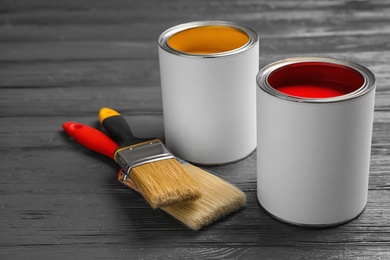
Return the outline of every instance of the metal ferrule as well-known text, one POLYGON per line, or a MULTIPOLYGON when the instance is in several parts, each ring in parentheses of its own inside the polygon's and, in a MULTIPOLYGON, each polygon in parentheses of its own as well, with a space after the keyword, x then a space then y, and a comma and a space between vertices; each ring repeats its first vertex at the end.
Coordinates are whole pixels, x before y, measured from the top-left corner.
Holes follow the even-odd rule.
POLYGON ((136 191, 140 191, 138 189, 130 178, 128 178, 126 172, 120 170, 117 177, 118 181, 123 184, 123 185, 132 189, 136 191))
POLYGON ((166 159, 175 158, 159 140, 153 140, 136 145, 120 148, 115 152, 114 157, 116 161, 121 167, 125 171, 126 177, 130 177, 130 173, 133 168, 141 165, 166 159))

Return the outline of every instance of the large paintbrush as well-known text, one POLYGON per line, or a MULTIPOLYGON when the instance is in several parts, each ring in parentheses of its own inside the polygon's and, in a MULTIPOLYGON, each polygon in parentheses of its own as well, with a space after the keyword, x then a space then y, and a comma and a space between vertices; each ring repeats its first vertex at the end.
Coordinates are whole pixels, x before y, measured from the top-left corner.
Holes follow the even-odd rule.
MULTIPOLYGON (((246 197, 244 193, 236 187, 216 176, 182 160, 178 159, 188 173, 198 181, 202 189, 202 197, 195 201, 169 207, 163 207, 162 209, 182 222, 193 229, 198 229, 244 207, 246 202, 246 197)), ((133 140, 133 142, 140 142, 144 139, 136 138, 133 134, 126 120, 117 112, 109 108, 101 108, 99 115, 99 119, 104 128, 112 137, 120 142, 126 142, 126 140, 133 140)), ((131 180, 122 174, 122 181, 126 183, 128 180, 131 186, 131 180)))

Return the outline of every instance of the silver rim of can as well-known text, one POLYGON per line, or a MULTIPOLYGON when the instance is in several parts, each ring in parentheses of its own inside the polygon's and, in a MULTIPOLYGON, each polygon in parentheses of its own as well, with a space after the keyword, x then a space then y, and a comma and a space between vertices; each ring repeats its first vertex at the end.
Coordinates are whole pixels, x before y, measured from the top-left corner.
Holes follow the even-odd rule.
POLYGON ((364 95, 374 89, 376 83, 374 74, 367 68, 359 64, 349 61, 340 59, 321 57, 299 57, 295 58, 291 58, 275 62, 268 65, 259 71, 256 78, 257 84, 262 90, 269 94, 278 98, 301 103, 331 103, 354 99, 364 95), (360 74, 363 77, 364 81, 361 87, 354 91, 347 94, 334 97, 324 98, 306 98, 289 95, 279 91, 274 88, 269 84, 268 79, 271 73, 285 66, 304 62, 319 62, 342 66, 353 70, 360 74))
POLYGON ((180 56, 199 58, 214 58, 227 56, 242 52, 251 48, 258 42, 258 37, 257 33, 248 27, 231 22, 223 21, 196 21, 178 25, 170 28, 163 32, 160 36, 158 40, 159 46, 164 50, 170 53, 180 56), (223 26, 233 28, 239 30, 243 32, 247 35, 249 39, 247 43, 240 47, 229 51, 215 53, 209 54, 194 54, 177 50, 169 46, 168 42, 169 38, 175 34, 183 31, 189 29, 200 27, 204 27, 206 26, 223 26))

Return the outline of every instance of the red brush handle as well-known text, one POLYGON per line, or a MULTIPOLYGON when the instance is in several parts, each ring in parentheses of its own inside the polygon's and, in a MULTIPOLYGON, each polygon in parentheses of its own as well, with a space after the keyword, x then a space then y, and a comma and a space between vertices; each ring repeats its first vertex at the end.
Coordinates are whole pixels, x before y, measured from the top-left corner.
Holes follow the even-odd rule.
POLYGON ((118 145, 102 132, 96 129, 89 126, 74 122, 65 122, 63 125, 63 129, 75 140, 84 146, 94 151, 104 155, 112 159, 115 151, 118 147, 118 145))

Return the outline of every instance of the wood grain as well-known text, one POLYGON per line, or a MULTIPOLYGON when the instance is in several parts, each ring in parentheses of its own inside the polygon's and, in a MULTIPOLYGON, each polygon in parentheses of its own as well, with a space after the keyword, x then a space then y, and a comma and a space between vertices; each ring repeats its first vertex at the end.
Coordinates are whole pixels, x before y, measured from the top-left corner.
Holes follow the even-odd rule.
POLYGON ((390 134, 390 2, 386 0, 364 1, 308 0, 266 1, 260 0, 228 1, 187 1, 57 0, 1 0, 0 6, 0 259, 285 259, 390 259, 390 134), (160 33, 171 26, 189 21, 210 19, 233 21, 247 25, 257 31, 260 37, 260 67, 282 58, 317 55, 348 59, 369 67, 377 78, 377 87, 368 201, 367 208, 359 218, 345 225, 329 229, 310 229, 290 226, 273 219, 262 210, 256 199, 256 153, 237 163, 205 168, 235 184, 247 193, 248 203, 245 209, 214 224, 199 232, 190 231, 164 213, 150 209, 139 195, 120 185, 115 178, 118 167, 115 163, 80 146, 62 131, 61 124, 66 121, 77 121, 97 127, 97 113, 103 105, 119 110, 131 124, 136 135, 143 137, 164 137, 157 43, 160 33))

